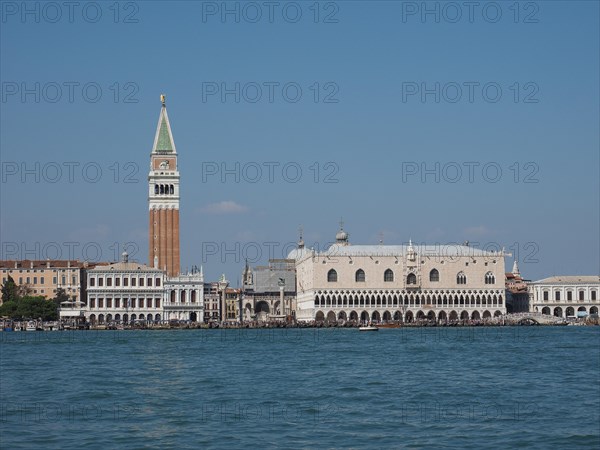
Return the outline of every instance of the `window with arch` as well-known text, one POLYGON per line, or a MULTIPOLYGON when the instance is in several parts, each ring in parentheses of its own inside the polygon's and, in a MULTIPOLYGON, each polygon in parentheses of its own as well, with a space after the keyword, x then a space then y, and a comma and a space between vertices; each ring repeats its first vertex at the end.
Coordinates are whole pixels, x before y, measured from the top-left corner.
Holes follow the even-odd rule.
POLYGON ((485 275, 485 284, 495 284, 495 277, 493 273, 491 272, 487 272, 485 275))
POLYGON ((437 269, 433 269, 430 271, 429 278, 430 282, 439 282, 439 272, 437 269))
POLYGON ((337 282, 338 279, 336 270, 332 269, 328 271, 327 276, 327 281, 330 282, 337 282))
POLYGON ((457 284, 462 285, 466 284, 467 282, 467 278, 465 274, 462 271, 457 274, 457 284))
POLYGON ((172 185, 170 185, 170 194, 173 195, 174 193, 174 186, 172 185))
POLYGON ((394 274, 392 270, 391 269, 387 269, 384 273, 384 282, 393 282, 394 280, 394 274))
POLYGON ((407 285, 416 285, 417 283, 417 279, 415 274, 414 273, 410 273, 407 277, 407 285))
POLYGON ((360 269, 358 269, 355 274, 355 281, 358 282, 365 282, 365 274, 364 270, 360 269))
POLYGON ((154 192, 155 194, 159 194, 159 188, 158 184, 155 184, 154 188, 154 192))

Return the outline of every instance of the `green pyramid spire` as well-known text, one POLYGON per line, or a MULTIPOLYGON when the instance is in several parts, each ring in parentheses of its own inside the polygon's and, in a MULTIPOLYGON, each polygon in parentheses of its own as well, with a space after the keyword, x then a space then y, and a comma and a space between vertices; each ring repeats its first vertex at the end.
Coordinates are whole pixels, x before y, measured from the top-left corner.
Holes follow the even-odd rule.
POLYGON ((176 153, 176 151, 170 127, 164 96, 161 96, 162 107, 157 128, 153 149, 152 153, 176 153))
POLYGON ((169 132, 166 119, 163 114, 161 121, 160 126, 157 143, 154 151, 165 151, 172 152, 173 150, 170 133, 169 132))

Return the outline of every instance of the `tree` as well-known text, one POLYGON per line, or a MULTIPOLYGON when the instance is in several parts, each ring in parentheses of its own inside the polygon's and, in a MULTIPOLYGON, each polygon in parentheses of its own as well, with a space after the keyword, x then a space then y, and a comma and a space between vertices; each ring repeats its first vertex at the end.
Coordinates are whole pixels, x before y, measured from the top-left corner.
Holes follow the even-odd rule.
POLYGON ((17 296, 21 298, 24 297, 28 296, 32 293, 32 289, 30 285, 28 284, 22 284, 17 287, 17 296))
POLYGON ((43 296, 38 296, 36 297, 26 297, 22 298, 17 301, 11 300, 13 301, 5 302, 0 308, 0 316, 7 316, 13 319, 34 319, 41 318, 44 320, 56 320, 58 315, 54 302, 46 300, 43 296))
POLYGON ((53 303, 57 309, 60 307, 62 302, 68 301, 72 300, 63 288, 58 288, 55 296, 52 300, 52 304, 53 303))
POLYGON ((14 279, 9 275, 7 279, 3 284, 1 290, 3 304, 5 302, 17 301, 19 297, 18 292, 18 287, 14 281, 14 279))

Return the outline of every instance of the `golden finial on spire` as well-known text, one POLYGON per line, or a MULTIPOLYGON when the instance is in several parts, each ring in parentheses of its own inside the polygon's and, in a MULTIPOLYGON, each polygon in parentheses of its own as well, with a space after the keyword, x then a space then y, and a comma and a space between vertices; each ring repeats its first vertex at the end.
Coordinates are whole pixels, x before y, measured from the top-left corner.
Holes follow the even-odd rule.
POLYGON ((166 106, 166 96, 163 94, 161 94, 160 97, 162 105, 162 106, 166 106))

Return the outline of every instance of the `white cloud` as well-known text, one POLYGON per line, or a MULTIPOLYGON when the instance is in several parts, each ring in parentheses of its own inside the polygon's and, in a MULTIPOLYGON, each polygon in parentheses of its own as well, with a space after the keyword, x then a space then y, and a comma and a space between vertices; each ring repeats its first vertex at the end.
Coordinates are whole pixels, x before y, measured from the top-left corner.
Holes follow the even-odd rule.
POLYGON ((247 212, 248 208, 233 201, 220 201, 222 202, 214 203, 210 204, 200 209, 201 212, 208 214, 218 215, 221 214, 235 214, 247 212))
POLYGON ((472 237, 479 237, 487 235, 491 233, 491 230, 490 230, 486 227, 482 225, 478 226, 469 227, 464 230, 464 234, 467 236, 472 237))
POLYGON ((72 231, 68 234, 70 239, 78 241, 94 241, 94 240, 106 238, 109 234, 111 230, 106 224, 95 224, 97 225, 84 228, 76 229, 72 231))

